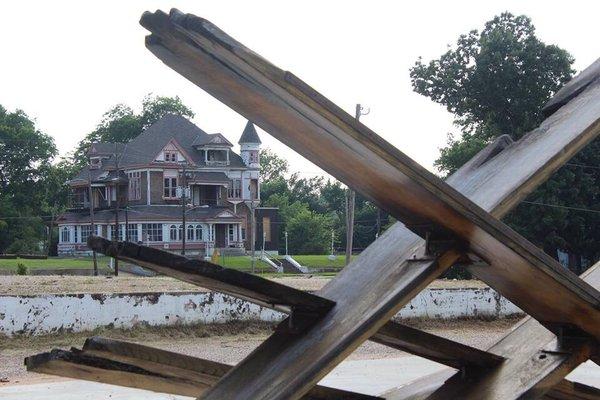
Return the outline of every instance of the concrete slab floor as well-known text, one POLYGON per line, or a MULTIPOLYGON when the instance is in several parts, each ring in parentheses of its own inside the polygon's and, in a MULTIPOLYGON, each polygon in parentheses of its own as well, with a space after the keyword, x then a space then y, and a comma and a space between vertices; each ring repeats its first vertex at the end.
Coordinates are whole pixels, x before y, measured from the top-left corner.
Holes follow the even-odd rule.
MULTIPOLYGON (((427 374, 436 372, 447 367, 415 356, 369 360, 355 360, 345 361, 324 378, 321 383, 328 386, 346 389, 373 395, 377 395, 389 389, 402 385, 427 374)), ((151 392, 143 390, 133 389, 110 385, 76 380, 61 380, 54 382, 0 387, 0 398, 7 400, 36 400, 49 399, 72 400, 102 400, 106 399, 117 400, 186 400, 192 398, 151 392)), ((600 367, 589 361, 579 367, 568 376, 569 379, 600 388, 600 367)))

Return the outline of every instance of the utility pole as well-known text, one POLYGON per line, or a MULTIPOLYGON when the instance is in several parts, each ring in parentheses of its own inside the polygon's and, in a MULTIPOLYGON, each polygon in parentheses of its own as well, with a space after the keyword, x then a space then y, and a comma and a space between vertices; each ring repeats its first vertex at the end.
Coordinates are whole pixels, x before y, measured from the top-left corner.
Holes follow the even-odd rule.
POLYGON ((251 269, 252 273, 255 273, 255 213, 254 200, 251 200, 249 204, 250 204, 250 230, 251 252, 251 269))
MULTIPOLYGON (((94 216, 94 210, 93 195, 92 182, 91 163, 91 159, 92 158, 88 157, 88 163, 89 196, 90 218, 91 230, 91 234, 96 235, 94 216)), ((98 269, 96 251, 92 249, 93 265, 93 275, 98 277, 98 269)))
POLYGON ((377 239, 379 237, 381 229, 381 211, 378 206, 377 209, 377 215, 376 230, 376 234, 375 239, 377 239))
POLYGON ((47 257, 48 256, 50 256, 50 250, 52 243, 52 233, 54 218, 54 207, 52 208, 51 215, 50 226, 48 234, 47 257))
POLYGON ((182 233, 182 247, 181 254, 185 256, 186 240, 186 236, 187 232, 186 225, 186 172, 185 164, 183 164, 182 177, 181 203, 182 207, 182 222, 183 226, 182 233))
MULTIPOLYGON (((346 195, 346 244, 345 265, 349 264, 351 259, 353 244, 353 235, 355 196, 355 191, 348 187, 346 195)), ((361 115, 367 115, 370 111, 369 109, 365 113, 365 109, 360 104, 356 104, 355 118, 358 122, 361 115)))
MULTIPOLYGON (((119 162, 117 152, 117 143, 115 143, 115 149, 114 153, 116 170, 116 176, 114 188, 115 190, 115 204, 114 208, 115 212, 115 234, 112 241, 116 244, 118 242, 119 238, 119 189, 118 191, 120 174, 119 171, 119 162)), ((119 267, 119 263, 118 258, 114 257, 114 272, 115 276, 118 276, 119 267)))

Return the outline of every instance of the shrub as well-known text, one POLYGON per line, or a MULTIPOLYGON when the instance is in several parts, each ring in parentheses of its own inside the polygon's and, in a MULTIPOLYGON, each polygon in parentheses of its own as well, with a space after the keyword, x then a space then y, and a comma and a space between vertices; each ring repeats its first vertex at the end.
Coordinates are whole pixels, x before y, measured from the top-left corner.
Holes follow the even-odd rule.
POLYGON ((27 269, 26 265, 22 263, 18 263, 17 266, 17 274, 20 275, 27 275, 28 270, 27 269))

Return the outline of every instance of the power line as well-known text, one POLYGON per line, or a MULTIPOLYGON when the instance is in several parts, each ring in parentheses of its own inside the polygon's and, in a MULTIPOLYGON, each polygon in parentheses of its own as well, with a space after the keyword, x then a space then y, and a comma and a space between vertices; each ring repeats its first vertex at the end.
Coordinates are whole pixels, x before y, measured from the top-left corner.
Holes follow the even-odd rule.
POLYGON ((549 207, 554 208, 564 209, 578 211, 596 213, 600 214, 600 210, 589 209, 587 208, 573 207, 554 204, 543 203, 539 202, 523 201, 522 203, 549 207))
POLYGON ((587 165, 583 164, 573 163, 567 163, 564 165, 571 166, 572 166, 584 168, 595 169, 600 170, 600 167, 598 166, 587 165))

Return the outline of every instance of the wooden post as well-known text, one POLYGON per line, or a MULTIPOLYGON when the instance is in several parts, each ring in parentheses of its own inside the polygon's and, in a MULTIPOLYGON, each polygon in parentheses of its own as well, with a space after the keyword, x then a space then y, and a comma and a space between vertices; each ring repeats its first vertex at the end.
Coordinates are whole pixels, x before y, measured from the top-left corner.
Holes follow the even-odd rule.
MULTIPOLYGON (((114 243, 118 242, 119 238, 119 192, 118 188, 119 184, 119 165, 117 151, 117 143, 115 143, 115 149, 114 153, 116 170, 116 177, 114 189, 115 189, 115 203, 114 207, 115 215, 115 234, 113 238, 112 238, 114 243)), ((115 256, 114 261, 114 275, 118 277, 119 265, 119 260, 115 256)))
POLYGON ((252 273, 255 273, 255 209, 254 204, 252 199, 250 202, 250 227, 251 249, 251 269, 252 273))
MULTIPOLYGON (((90 214, 91 234, 96 235, 95 229, 94 212, 93 191, 92 184, 91 163, 91 159, 88 155, 88 182, 89 194, 90 214)), ((96 251, 92 249, 93 267, 93 275, 98 277, 98 269, 96 251)))
POLYGON ((48 236, 47 255, 48 256, 50 256, 50 250, 52 243, 52 233, 54 217, 54 207, 52 208, 50 224, 49 229, 48 236))
POLYGON ((182 243, 182 247, 181 254, 185 256, 186 242, 186 236, 187 232, 186 225, 186 208, 185 204, 186 200, 186 169, 184 164, 183 167, 182 174, 181 195, 182 217, 182 237, 181 239, 182 243))

